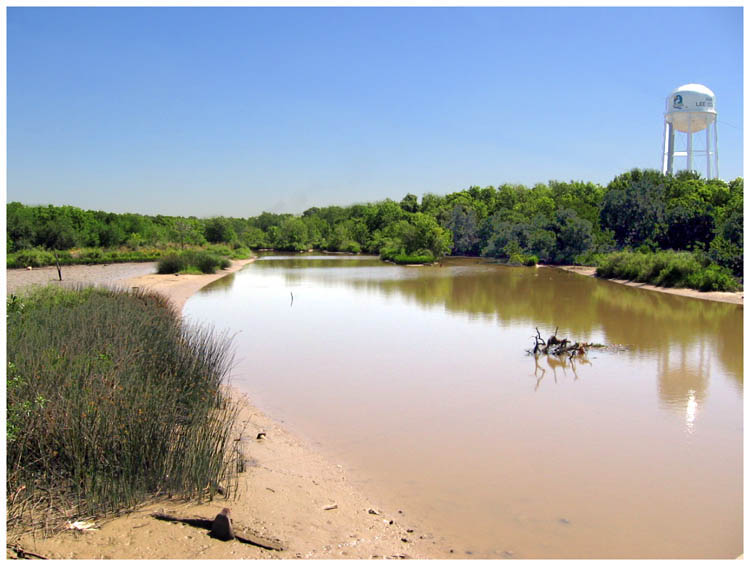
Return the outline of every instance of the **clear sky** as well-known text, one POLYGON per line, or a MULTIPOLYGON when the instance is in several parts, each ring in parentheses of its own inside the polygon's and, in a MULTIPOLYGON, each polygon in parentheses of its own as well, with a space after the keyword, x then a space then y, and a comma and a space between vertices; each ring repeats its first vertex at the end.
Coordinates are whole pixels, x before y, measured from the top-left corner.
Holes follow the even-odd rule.
POLYGON ((7 200, 32 204, 68 204, 87 209, 154 214, 252 216, 264 211, 300 213, 309 207, 402 198, 408 192, 445 194, 473 186, 579 180, 607 184, 613 177, 632 168, 661 168, 664 99, 677 86, 694 82, 708 85, 717 95, 720 174, 726 181, 743 175, 743 8, 508 8, 13 8, 7 11, 7 200))

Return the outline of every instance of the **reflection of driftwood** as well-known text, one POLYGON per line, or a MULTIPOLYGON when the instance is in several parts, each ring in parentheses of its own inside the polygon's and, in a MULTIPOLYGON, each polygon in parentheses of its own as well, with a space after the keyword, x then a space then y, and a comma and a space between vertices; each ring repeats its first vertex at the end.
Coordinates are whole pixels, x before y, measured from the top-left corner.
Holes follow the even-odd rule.
MULTIPOLYGON (((566 374, 566 369, 570 368, 574 376, 574 381, 577 381, 579 377, 577 371, 576 363, 591 364, 589 360, 582 356, 568 357, 562 355, 558 356, 548 355, 543 356, 548 367, 552 370, 554 381, 556 384, 558 382, 557 369, 562 368, 563 374, 566 374)), ((546 369, 539 364, 540 354, 534 354, 535 366, 534 375, 537 379, 534 390, 538 390, 540 384, 546 373, 546 369)))
MULTIPOLYGON (((248 544, 269 550, 280 551, 285 550, 279 541, 267 539, 255 534, 247 534, 248 528, 242 529, 235 527, 234 534, 234 538, 243 543, 248 544), (237 534, 237 531, 241 531, 243 535, 237 534)), ((182 523, 191 526, 211 531, 214 523, 214 520, 197 517, 193 518, 181 518, 161 513, 155 513, 151 516, 158 520, 182 523)))

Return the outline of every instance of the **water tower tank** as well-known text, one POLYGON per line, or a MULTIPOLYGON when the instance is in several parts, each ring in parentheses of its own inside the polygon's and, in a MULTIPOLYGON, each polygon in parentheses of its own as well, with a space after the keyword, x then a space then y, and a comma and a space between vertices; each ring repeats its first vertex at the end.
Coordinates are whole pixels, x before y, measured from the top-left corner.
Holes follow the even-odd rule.
POLYGON ((662 171, 666 174, 673 174, 678 167, 676 158, 685 158, 683 168, 692 171, 703 159, 695 159, 705 157, 705 178, 718 178, 717 123, 716 98, 713 92, 704 85, 691 83, 679 87, 670 93, 666 101, 663 162, 662 171), (695 143, 692 135, 705 130, 705 143, 695 143), (684 149, 677 149, 678 142, 684 140, 684 149))
POLYGON ((710 89, 703 85, 697 84, 689 84, 677 87, 667 98, 667 106, 666 111, 667 121, 673 124, 676 130, 682 132, 698 132, 708 127, 716 118, 716 112, 715 95, 710 89))

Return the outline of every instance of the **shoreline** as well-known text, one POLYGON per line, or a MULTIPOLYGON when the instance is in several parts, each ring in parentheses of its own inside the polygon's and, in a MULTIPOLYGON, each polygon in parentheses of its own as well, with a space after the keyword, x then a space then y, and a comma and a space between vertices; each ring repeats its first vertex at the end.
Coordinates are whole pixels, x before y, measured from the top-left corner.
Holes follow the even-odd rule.
MULTIPOLYGON (((239 475, 236 494, 200 503, 171 499, 152 501, 114 517, 106 517, 97 522, 97 529, 86 532, 65 531, 46 539, 29 534, 19 537, 18 544, 24 550, 55 559, 287 559, 448 558, 454 556, 449 542, 436 537, 423 528, 421 522, 403 510, 383 508, 356 487, 348 478, 344 466, 328 460, 318 451, 253 405, 248 396, 229 385, 231 396, 241 407, 237 434, 242 446, 247 469, 239 475), (281 542, 284 550, 272 551, 235 541, 223 542, 209 537, 206 531, 183 524, 157 520, 151 515, 158 512, 180 517, 212 518, 225 507, 231 508, 235 531, 241 534, 243 527, 250 534, 281 542), (266 433, 262 439, 256 439, 260 432, 266 433)), ((73 276, 67 283, 113 284, 126 288, 139 287, 165 295, 180 313, 187 299, 207 284, 237 271, 257 258, 235 260, 230 267, 212 275, 161 275, 150 273, 122 277, 113 281, 100 266, 82 266, 81 280, 73 276)))
POLYGON ((127 288, 140 288, 160 293, 166 296, 180 313, 188 299, 202 288, 211 283, 241 269, 256 260, 257 256, 248 259, 238 260, 232 260, 230 267, 219 271, 213 274, 158 274, 154 273, 127 278, 123 282, 127 288))
MULTIPOLYGON (((627 280, 615 279, 599 279, 603 281, 607 281, 628 286, 657 292, 704 300, 744 305, 744 291, 734 292, 720 292, 716 291, 708 292, 704 292, 687 288, 675 288, 661 287, 645 283, 627 280)), ((596 267, 567 265, 563 266, 552 266, 541 265, 544 267, 558 269, 589 277, 595 277, 596 267)))

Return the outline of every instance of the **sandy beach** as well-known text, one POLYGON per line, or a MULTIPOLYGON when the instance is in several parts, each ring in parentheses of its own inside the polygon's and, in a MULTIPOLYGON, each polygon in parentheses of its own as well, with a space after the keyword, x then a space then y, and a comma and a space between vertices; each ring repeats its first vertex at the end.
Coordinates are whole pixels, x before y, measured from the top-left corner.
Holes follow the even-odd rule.
MULTIPOLYGON (((355 558, 444 558, 460 556, 458 548, 430 534, 419 520, 398 509, 384 508, 356 487, 347 477, 346 468, 329 460, 252 405, 253 401, 235 390, 234 397, 243 406, 237 434, 242 442, 247 468, 240 476, 237 493, 233 496, 199 504, 177 500, 158 500, 116 517, 97 520, 95 530, 83 532, 70 530, 46 539, 28 534, 13 542, 25 550, 52 559, 194 559, 355 558), (278 542, 284 550, 269 550, 237 541, 224 542, 211 538, 206 530, 182 523, 159 520, 152 514, 161 513, 180 518, 213 518, 225 507, 230 508, 236 533, 278 542)), ((214 275, 155 275, 155 264, 117 264, 105 266, 72 266, 63 268, 64 285, 101 284, 147 288, 165 295, 180 309, 191 295, 205 285, 249 264, 252 260, 234 261, 231 267, 214 275)), ((55 267, 30 270, 7 270, 8 294, 31 284, 44 284, 58 279, 55 267)), ((9 549, 7 555, 14 558, 15 553, 9 549)))

